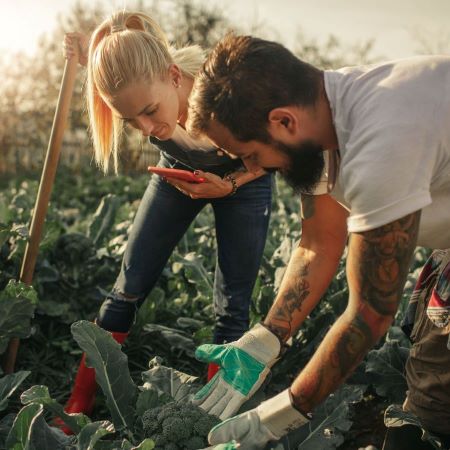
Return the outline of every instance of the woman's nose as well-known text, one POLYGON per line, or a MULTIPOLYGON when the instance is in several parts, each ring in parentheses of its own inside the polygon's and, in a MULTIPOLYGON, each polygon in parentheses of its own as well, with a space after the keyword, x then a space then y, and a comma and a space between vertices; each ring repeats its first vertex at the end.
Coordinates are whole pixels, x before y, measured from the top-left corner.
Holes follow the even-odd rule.
POLYGON ((147 117, 138 117, 134 120, 137 126, 142 132, 145 137, 150 136, 154 128, 154 125, 151 119, 147 117))

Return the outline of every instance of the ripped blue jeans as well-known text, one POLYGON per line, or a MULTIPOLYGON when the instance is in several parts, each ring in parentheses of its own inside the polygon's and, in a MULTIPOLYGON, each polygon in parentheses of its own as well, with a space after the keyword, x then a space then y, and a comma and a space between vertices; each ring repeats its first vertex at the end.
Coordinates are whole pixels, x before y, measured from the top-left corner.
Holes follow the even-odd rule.
MULTIPOLYGON (((97 324, 108 331, 128 332, 133 324, 137 310, 155 285, 175 247, 200 211, 210 202, 214 211, 217 245, 217 260, 215 272, 213 298, 216 322, 214 336, 214 343, 230 342, 239 338, 247 331, 249 324, 249 310, 252 292, 262 258, 270 216, 272 179, 271 175, 266 175, 240 187, 234 196, 214 199, 191 199, 157 176, 153 174, 136 214, 123 259, 120 273, 113 289, 102 305, 97 318, 97 324)), ((163 154, 159 166, 181 168, 173 158, 163 154)), ((204 168, 212 173, 211 168, 204 168)))

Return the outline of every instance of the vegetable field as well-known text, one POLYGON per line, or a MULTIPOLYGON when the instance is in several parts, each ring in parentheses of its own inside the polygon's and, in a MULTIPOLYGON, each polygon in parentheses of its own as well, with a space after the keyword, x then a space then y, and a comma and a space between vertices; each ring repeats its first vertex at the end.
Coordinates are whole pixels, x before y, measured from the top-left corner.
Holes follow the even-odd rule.
MULTIPOLYGON (((33 179, 2 181, 0 188, 0 352, 4 353, 11 337, 21 337, 15 374, 0 376, 0 448, 45 450, 72 449, 197 449, 202 441, 182 434, 180 420, 173 419, 170 425, 177 433, 156 432, 149 420, 163 422, 161 414, 174 401, 186 401, 205 381, 206 367, 193 357, 196 345, 212 341, 212 287, 215 258, 215 241, 212 210, 205 209, 176 248, 158 284, 140 310, 131 335, 122 348, 105 332, 91 322, 118 273, 133 217, 148 180, 148 175, 134 176, 102 177, 93 169, 82 174, 58 172, 32 288, 17 282, 38 182, 33 179), (93 416, 64 414, 62 407, 69 394, 74 375, 83 351, 87 352, 89 365, 95 368, 100 388, 93 416), (68 437, 51 425, 54 417, 60 417, 75 433, 68 437)), ((403 367, 409 351, 409 342, 398 327, 415 280, 428 255, 424 249, 417 249, 397 318, 386 337, 367 357, 347 383, 317 410, 311 423, 271 448, 309 450, 345 449, 351 450, 370 445, 381 448, 384 433, 383 416, 388 405, 402 403, 406 389, 403 367)), ((283 183, 278 182, 273 202, 273 212, 264 258, 253 294, 252 323, 257 322, 267 313, 282 278, 291 250, 300 236, 298 215, 299 201, 283 183)), ((335 278, 319 305, 299 331, 286 355, 274 368, 271 380, 244 408, 251 408, 258 402, 286 388, 308 360, 330 326, 346 307, 347 293, 344 258, 335 278)), ((389 409, 388 420, 413 420, 394 407, 389 409)))

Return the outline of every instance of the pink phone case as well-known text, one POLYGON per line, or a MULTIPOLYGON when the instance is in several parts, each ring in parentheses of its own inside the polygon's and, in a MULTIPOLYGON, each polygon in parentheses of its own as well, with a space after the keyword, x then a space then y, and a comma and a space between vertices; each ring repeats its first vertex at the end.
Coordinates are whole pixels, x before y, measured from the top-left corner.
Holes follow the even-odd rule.
POLYGON ((194 183, 202 183, 206 181, 205 178, 200 177, 196 175, 191 171, 178 169, 149 166, 148 171, 156 174, 163 177, 169 178, 173 178, 194 183))

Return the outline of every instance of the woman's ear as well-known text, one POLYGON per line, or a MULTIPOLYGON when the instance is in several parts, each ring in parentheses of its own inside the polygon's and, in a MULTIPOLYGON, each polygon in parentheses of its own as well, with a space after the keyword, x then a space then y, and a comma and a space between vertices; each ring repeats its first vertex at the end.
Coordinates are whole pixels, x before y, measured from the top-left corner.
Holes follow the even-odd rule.
POLYGON ((169 67, 169 78, 175 87, 180 87, 181 85, 182 78, 182 74, 181 70, 177 64, 172 63, 169 67))

